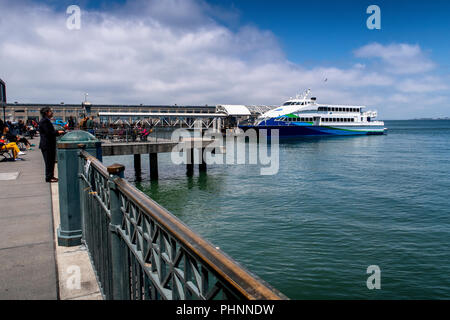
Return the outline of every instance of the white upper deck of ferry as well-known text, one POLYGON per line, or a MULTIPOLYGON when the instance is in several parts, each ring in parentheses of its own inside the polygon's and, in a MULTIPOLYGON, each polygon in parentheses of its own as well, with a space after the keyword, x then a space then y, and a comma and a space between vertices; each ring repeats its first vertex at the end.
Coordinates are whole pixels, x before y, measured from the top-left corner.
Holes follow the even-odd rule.
POLYGON ((257 120, 257 124, 261 123, 269 119, 277 118, 282 121, 288 121, 293 118, 293 116, 303 119, 299 121, 312 121, 317 122, 318 125, 327 125, 331 123, 339 123, 344 122, 348 125, 362 125, 377 126, 384 125, 384 121, 377 121, 373 120, 377 117, 377 111, 362 111, 367 107, 360 105, 345 105, 323 104, 318 104, 316 97, 310 97, 310 88, 301 95, 297 95, 295 98, 291 98, 285 102, 281 106, 264 113, 257 120))

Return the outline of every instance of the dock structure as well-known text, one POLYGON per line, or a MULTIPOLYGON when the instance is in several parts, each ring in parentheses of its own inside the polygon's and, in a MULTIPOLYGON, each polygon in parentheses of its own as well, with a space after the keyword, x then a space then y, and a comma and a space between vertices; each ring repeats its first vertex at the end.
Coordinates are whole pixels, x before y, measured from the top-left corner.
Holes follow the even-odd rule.
POLYGON ((207 129, 215 129, 219 130, 235 127, 240 121, 252 119, 273 108, 273 106, 220 105, 212 106, 205 105, 201 106, 178 105, 118 105, 94 104, 86 102, 78 104, 64 104, 20 103, 16 102, 7 104, 5 99, 4 104, 5 119, 13 121, 22 120, 39 120, 39 109, 43 107, 51 107, 54 111, 54 118, 59 120, 66 121, 71 117, 77 121, 86 115, 95 117, 99 121, 103 123, 114 124, 127 124, 138 123, 155 127, 173 127, 188 128, 201 127, 207 129))
MULTIPOLYGON (((168 139, 159 139, 155 141, 124 143, 112 143, 104 142, 102 145, 102 156, 134 155, 134 166, 136 178, 140 182, 142 170, 141 165, 141 155, 149 154, 150 172, 150 180, 157 180, 159 175, 158 172, 158 153, 167 153, 172 152, 176 146, 186 151, 187 158, 186 165, 186 171, 188 175, 192 175, 194 171, 194 153, 197 148, 200 155, 202 155, 206 147, 212 143, 213 139, 191 138, 189 139, 185 139, 180 142, 173 141, 168 139)), ((202 157, 200 157, 199 166, 199 171, 205 172, 207 169, 206 163, 202 157)))

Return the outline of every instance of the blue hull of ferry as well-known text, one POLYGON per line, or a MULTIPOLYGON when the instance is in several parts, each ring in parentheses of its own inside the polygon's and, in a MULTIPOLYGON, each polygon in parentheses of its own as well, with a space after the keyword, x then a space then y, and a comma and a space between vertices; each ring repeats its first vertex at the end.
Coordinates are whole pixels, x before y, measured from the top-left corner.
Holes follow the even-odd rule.
POLYGON ((261 130, 263 129, 267 130, 267 135, 270 136, 270 132, 275 129, 279 131, 279 137, 291 137, 314 136, 330 136, 334 135, 338 136, 359 135, 380 135, 384 134, 384 130, 377 129, 377 131, 369 130, 363 130, 362 131, 360 127, 359 130, 329 127, 325 126, 312 126, 314 125, 306 126, 299 125, 283 126, 273 126, 269 125, 265 126, 254 126, 250 125, 246 126, 238 126, 245 131, 249 129, 261 130))

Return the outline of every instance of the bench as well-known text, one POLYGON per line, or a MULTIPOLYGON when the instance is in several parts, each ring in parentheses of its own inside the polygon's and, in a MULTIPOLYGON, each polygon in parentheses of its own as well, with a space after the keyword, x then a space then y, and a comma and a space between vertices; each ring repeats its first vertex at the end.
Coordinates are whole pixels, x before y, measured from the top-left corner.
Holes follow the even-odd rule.
POLYGON ((14 157, 10 150, 5 147, 6 146, 5 143, 1 142, 0 143, 0 156, 4 157, 1 160, 0 158, 0 162, 7 161, 13 161, 14 159, 14 157))

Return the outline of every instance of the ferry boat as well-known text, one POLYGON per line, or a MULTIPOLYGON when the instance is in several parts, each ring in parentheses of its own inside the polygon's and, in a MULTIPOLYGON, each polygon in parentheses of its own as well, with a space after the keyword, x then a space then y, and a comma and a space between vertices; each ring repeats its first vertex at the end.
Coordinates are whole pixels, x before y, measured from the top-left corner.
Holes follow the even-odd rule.
MULTIPOLYGON (((377 111, 364 111, 365 106, 343 105, 317 104, 315 97, 310 97, 311 90, 309 89, 302 94, 288 100, 281 106, 264 113, 255 120, 254 124, 239 125, 239 128, 246 130, 251 128, 256 129, 279 129, 279 137, 315 136, 324 135, 380 135, 385 133, 387 129, 384 126, 384 122, 374 120, 377 116, 377 111)), ((268 130, 268 134, 270 135, 270 130, 268 130)))

